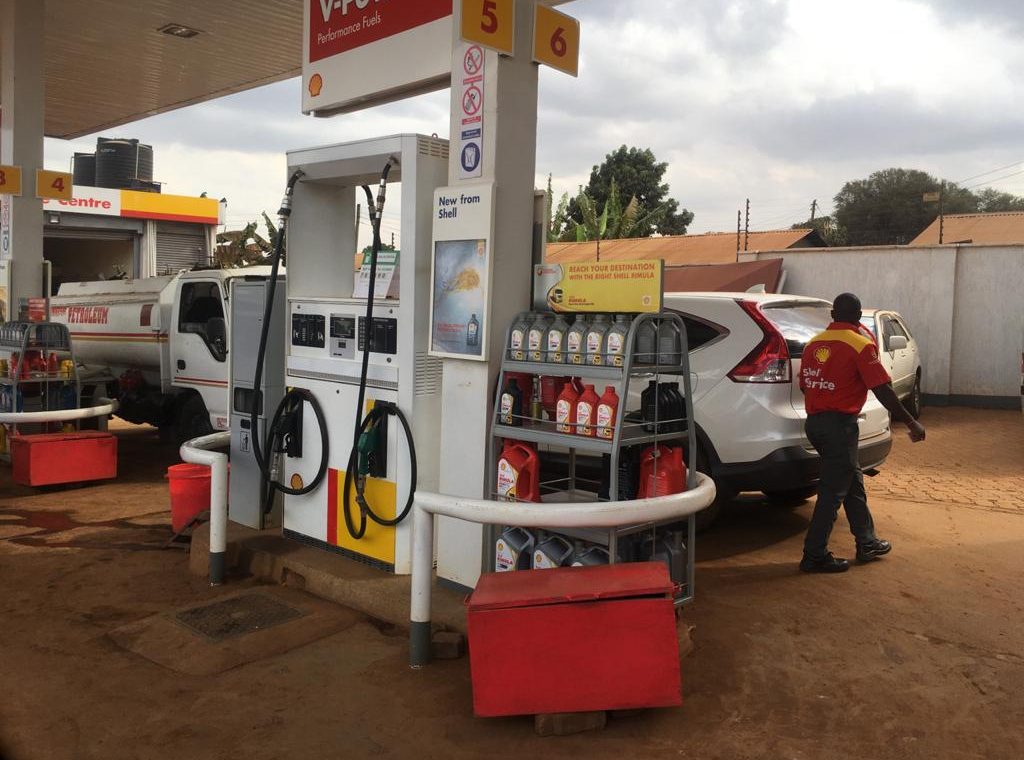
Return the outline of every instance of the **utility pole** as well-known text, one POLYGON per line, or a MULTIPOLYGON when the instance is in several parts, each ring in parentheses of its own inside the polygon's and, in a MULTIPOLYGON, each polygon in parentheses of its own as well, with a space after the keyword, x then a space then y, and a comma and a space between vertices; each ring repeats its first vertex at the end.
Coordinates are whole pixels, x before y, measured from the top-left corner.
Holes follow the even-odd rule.
POLYGON ((811 211, 810 220, 813 224, 816 216, 816 211, 817 203, 816 199, 813 199, 811 206, 811 211))
POLYGON ((391 235, 391 248, 394 249, 395 247, 395 234, 392 230, 391 235))
POLYGON ((940 185, 938 212, 939 216, 939 236, 938 241, 940 245, 943 243, 944 227, 943 205, 944 197, 944 180, 940 185))
POLYGON ((746 212, 745 216, 744 229, 743 250, 748 251, 749 224, 750 214, 750 201, 748 197, 746 200, 746 212))
POLYGON ((742 212, 738 208, 737 213, 736 247, 736 260, 739 261, 739 254, 741 243, 742 217, 742 212))

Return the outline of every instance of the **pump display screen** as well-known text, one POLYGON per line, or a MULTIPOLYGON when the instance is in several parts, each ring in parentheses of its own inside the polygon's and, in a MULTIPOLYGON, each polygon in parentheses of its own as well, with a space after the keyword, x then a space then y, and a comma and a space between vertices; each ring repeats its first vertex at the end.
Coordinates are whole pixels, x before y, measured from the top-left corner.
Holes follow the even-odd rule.
POLYGON ((346 339, 351 340, 355 338, 355 318, 350 316, 342 316, 332 315, 330 319, 330 337, 337 339, 346 339))

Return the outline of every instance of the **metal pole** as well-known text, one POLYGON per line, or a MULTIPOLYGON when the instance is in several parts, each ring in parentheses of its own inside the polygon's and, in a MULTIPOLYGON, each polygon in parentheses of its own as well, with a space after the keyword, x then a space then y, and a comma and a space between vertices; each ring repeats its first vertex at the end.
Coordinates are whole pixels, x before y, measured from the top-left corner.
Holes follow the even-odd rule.
POLYGON ((750 216, 750 201, 748 197, 746 200, 746 210, 744 228, 743 250, 748 251, 749 222, 750 216))
POLYGON ((185 462, 208 465, 211 471, 209 579, 211 586, 223 584, 226 567, 226 537, 228 517, 228 455, 222 452, 209 451, 209 449, 222 448, 230 444, 230 430, 199 437, 188 441, 181 446, 179 453, 185 462))
POLYGON ((433 535, 434 515, 417 503, 413 507, 411 581, 410 640, 410 665, 414 668, 419 668, 431 663, 431 592, 433 556, 433 535))
POLYGON ((738 208, 737 213, 737 220, 736 243, 736 261, 739 262, 739 253, 741 245, 742 217, 742 212, 738 208))

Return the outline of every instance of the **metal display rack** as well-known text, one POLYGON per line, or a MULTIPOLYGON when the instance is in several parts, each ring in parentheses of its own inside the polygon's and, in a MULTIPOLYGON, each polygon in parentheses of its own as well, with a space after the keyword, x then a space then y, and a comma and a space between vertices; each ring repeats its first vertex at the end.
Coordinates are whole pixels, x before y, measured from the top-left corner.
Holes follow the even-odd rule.
MULTIPOLYGON (((25 412, 48 411, 79 407, 81 388, 70 335, 66 325, 52 322, 8 322, 0 324, 0 359, 6 360, 8 371, 0 377, 0 412, 25 412), (25 364, 28 352, 37 352, 45 369, 31 368, 25 364), (52 370, 51 355, 56 355, 57 370, 52 370)), ((48 423, 29 423, 8 426, 11 433, 27 433, 44 432, 48 423)), ((5 452, 1 456, 9 459, 9 455, 5 452)))
MULTIPOLYGON (((674 312, 640 314, 633 317, 621 356, 622 366, 607 366, 608 356, 602 355, 602 365, 524 361, 516 360, 509 349, 512 327, 508 329, 492 419, 488 453, 490 498, 501 498, 497 491, 497 465, 503 439, 536 444, 539 457, 561 450, 568 451, 568 468, 566 477, 540 481, 541 499, 546 503, 610 501, 619 494, 619 467, 623 451, 635 446, 682 443, 691 464, 696 450, 687 338, 684 321, 674 312), (501 417, 500 400, 510 373, 568 378, 575 377, 614 386, 620 399, 611 439, 558 432, 555 420, 530 418, 526 402, 516 425, 503 424, 501 417), (659 384, 663 375, 677 380, 685 405, 685 418, 658 420, 659 404, 655 403, 654 419, 643 419, 636 390, 630 395, 631 386, 638 380, 653 380, 659 384), (672 323, 679 338, 678 352, 658 353, 656 341, 655 353, 640 355, 637 350, 637 336, 646 323, 653 323, 660 339, 668 323, 672 323), (577 470, 577 452, 607 456, 607 496, 600 496, 604 484, 578 475, 577 470)), ((612 564, 619 561, 620 539, 650 534, 653 554, 658 529, 679 521, 666 521, 658 523, 647 522, 610 529, 552 529, 545 532, 606 547, 612 564)), ((695 518, 692 514, 686 519, 686 539, 683 543, 681 530, 668 533, 679 544, 676 548, 685 553, 685 579, 677 588, 676 605, 684 604, 693 599, 695 518)), ((494 570, 494 546, 501 526, 491 526, 487 543, 487 569, 494 570)), ((694 466, 687 466, 687 489, 693 489, 697 483, 694 466)), ((520 321, 527 313, 517 315, 512 324, 520 321)), ((633 560, 654 558, 633 556, 633 560)))

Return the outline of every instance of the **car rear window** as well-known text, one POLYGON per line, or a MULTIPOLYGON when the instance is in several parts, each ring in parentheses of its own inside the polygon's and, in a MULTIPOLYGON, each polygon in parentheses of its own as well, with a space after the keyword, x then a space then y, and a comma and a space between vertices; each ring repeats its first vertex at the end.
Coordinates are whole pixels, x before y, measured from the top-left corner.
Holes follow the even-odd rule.
POLYGON ((795 358, 801 355, 805 346, 813 337, 827 328, 831 321, 831 307, 827 304, 802 304, 784 303, 770 304, 762 306, 763 313, 779 330, 785 339, 791 356, 795 358))

